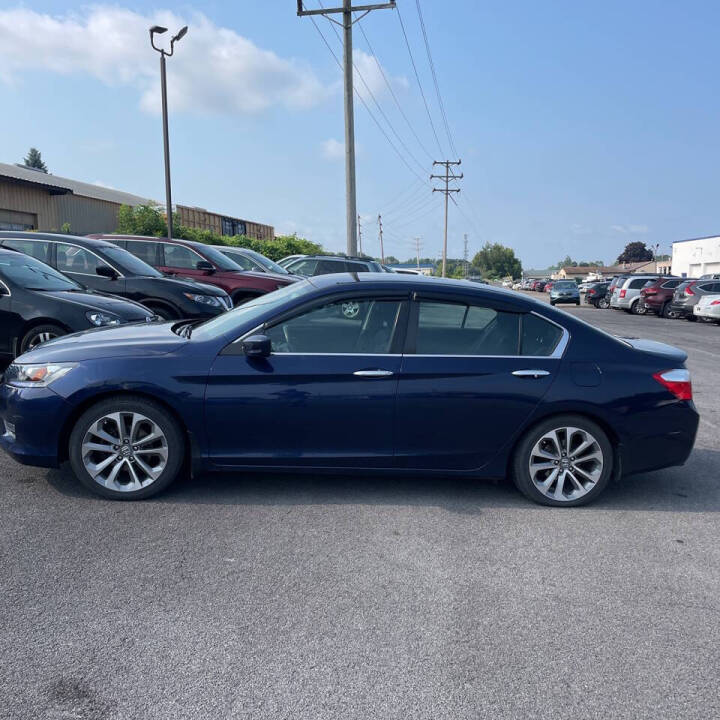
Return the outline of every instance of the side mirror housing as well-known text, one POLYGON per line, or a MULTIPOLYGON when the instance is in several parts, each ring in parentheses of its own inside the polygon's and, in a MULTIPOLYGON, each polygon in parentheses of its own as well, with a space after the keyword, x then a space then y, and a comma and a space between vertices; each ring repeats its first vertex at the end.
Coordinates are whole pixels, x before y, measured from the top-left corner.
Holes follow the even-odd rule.
POLYGON ((204 260, 197 261, 196 268, 197 270, 206 272, 211 273, 215 272, 215 268, 213 264, 208 261, 204 260))
POLYGON ((265 335, 257 334, 258 335, 253 335, 243 340, 242 345, 243 352, 247 357, 258 358, 263 358, 271 356, 272 347, 270 338, 265 335))
POLYGON ((99 276, 114 280, 118 278, 118 274, 114 269, 109 266, 101 265, 96 268, 96 274, 99 276))

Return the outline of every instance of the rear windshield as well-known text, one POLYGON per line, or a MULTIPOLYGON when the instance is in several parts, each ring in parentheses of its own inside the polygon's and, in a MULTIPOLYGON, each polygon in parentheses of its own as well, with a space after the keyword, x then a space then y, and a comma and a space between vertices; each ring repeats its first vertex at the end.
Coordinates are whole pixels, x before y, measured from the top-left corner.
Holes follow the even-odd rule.
POLYGON ((573 288, 577 287, 575 281, 557 281, 553 283, 553 287, 560 289, 569 288, 573 288))

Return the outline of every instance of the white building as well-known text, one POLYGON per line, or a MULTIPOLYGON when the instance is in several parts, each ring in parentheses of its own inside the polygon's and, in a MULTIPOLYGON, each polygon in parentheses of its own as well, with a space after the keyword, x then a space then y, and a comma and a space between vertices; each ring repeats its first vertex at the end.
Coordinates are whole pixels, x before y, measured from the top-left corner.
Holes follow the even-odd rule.
POLYGON ((706 274, 720 273, 720 235, 675 241, 672 245, 672 271, 673 275, 692 278, 696 278, 706 274))

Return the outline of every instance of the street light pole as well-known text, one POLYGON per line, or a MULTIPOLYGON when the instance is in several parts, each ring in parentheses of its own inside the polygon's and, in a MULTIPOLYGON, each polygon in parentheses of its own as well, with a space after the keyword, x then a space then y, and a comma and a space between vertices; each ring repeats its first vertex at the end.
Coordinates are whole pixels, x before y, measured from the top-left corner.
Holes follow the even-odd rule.
POLYGON ((154 42, 154 35, 167 32, 167 28, 160 26, 154 26, 149 29, 151 45, 160 55, 161 92, 162 102, 162 112, 164 159, 166 194, 166 207, 168 238, 173 238, 173 222, 170 165, 167 95, 166 66, 166 58, 173 55, 175 42, 180 40, 187 33, 188 27, 184 26, 171 40, 169 52, 162 48, 157 47, 154 42))

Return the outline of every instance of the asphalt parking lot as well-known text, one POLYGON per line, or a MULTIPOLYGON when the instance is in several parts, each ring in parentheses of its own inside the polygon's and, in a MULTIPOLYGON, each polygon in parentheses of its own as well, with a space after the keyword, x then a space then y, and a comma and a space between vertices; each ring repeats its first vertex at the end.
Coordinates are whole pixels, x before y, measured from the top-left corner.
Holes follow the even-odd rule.
POLYGON ((531 505, 508 484, 449 479, 235 475, 185 480, 160 497, 140 503, 109 502, 86 493, 67 472, 24 468, 0 456, 0 571, 0 716, 4 718, 313 718, 423 718, 707 718, 720 716, 717 672, 720 665, 720 418, 718 395, 720 327, 582 308, 569 310, 612 332, 666 341, 687 350, 701 421, 695 452, 686 466, 625 479, 588 508, 558 510, 531 505))

